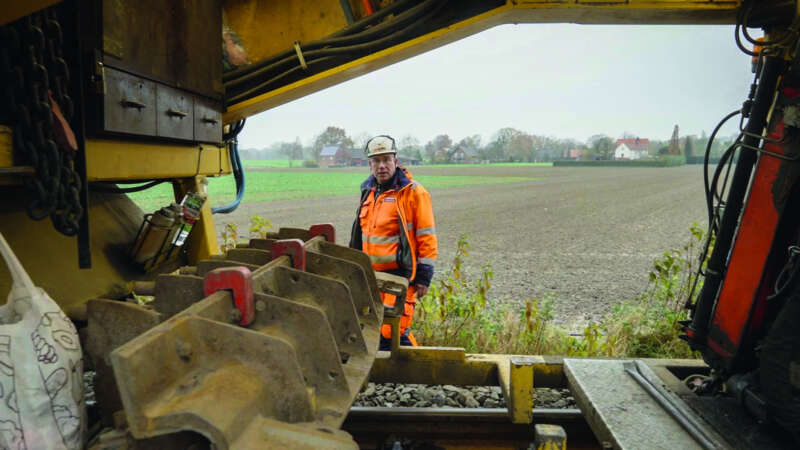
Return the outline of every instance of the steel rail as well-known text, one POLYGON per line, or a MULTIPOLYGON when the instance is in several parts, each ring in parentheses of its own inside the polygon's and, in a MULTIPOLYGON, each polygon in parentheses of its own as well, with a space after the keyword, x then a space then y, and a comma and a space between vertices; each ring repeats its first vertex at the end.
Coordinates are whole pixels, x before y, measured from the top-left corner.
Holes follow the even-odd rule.
POLYGON ((511 424, 507 408, 469 408, 351 407, 349 414, 341 429, 350 433, 361 448, 379 448, 399 442, 405 449, 407 443, 413 443, 412 448, 424 443, 447 448, 527 448, 535 439, 534 424, 558 425, 565 429, 569 449, 601 448, 579 409, 556 409, 534 408, 532 424, 511 424))

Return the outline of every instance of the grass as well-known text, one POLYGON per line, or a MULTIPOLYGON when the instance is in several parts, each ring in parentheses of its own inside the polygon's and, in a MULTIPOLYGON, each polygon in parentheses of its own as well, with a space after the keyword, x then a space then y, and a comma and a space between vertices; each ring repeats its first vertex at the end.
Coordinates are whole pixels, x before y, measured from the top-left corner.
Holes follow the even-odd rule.
POLYGON ((470 279, 462 270, 462 266, 469 253, 469 245, 465 236, 458 240, 456 255, 448 272, 430 287, 428 295, 418 301, 412 328, 421 345, 462 347, 471 353, 528 354, 600 357, 692 358, 697 356, 680 337, 683 332, 679 321, 689 318, 684 305, 689 303, 702 285, 702 279, 693 292, 691 288, 696 279, 698 251, 706 233, 696 224, 692 224, 690 241, 680 249, 672 249, 654 261, 649 284, 639 298, 620 301, 611 314, 599 323, 589 323, 579 336, 573 336, 553 322, 552 307, 555 299, 526 299, 524 309, 512 304, 492 302, 489 293, 493 274, 490 266, 485 266, 476 279, 470 279))
MULTIPOLYGON (((243 203, 322 198, 347 195, 358 195, 359 186, 367 176, 363 171, 358 173, 334 171, 315 171, 292 172, 274 171, 270 172, 246 171, 246 187, 243 203)), ((510 183, 533 180, 528 177, 455 176, 431 175, 421 175, 413 177, 429 189, 436 189, 480 185, 510 183)), ((172 186, 165 183, 154 188, 129 195, 145 211, 155 210, 172 202, 172 186)), ((235 186, 233 177, 228 176, 217 178, 210 178, 209 195, 212 206, 226 204, 234 200, 235 186)))
MULTIPOLYGON (((427 164, 418 166, 418 167, 433 168, 460 167, 522 167, 526 166, 531 167, 552 167, 554 163, 550 162, 527 163, 525 162, 505 162, 503 163, 460 164, 427 164)), ((414 165, 409 168, 413 170, 414 165)))
POLYGON ((302 161, 298 160, 288 161, 290 160, 243 160, 242 163, 245 168, 258 168, 262 167, 269 168, 284 168, 295 167, 299 168, 302 167, 302 161))

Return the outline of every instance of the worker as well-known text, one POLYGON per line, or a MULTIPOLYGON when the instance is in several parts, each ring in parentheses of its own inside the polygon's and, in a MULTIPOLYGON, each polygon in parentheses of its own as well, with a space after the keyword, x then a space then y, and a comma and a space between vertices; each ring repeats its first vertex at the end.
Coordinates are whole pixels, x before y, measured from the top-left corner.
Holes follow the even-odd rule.
MULTIPOLYGON (((430 195, 422 185, 413 180, 410 172, 398 164, 396 156, 397 151, 394 139, 384 134, 372 138, 366 143, 365 152, 368 158, 371 174, 361 186, 361 200, 352 229, 350 247, 362 250, 369 256, 374 270, 405 277, 409 283, 404 310, 400 323, 401 345, 410 346, 418 344, 410 330, 416 301, 427 293, 433 275, 437 252, 437 239, 430 195)), ((383 325, 381 332, 380 350, 389 350, 391 342, 391 326, 383 325)), ((388 308, 395 305, 395 295, 381 293, 382 301, 388 308)))

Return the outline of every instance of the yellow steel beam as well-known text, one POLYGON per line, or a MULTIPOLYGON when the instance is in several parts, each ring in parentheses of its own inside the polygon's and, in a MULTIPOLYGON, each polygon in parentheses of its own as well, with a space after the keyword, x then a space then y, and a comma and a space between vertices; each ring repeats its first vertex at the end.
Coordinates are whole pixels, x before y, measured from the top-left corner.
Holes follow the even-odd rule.
POLYGON ((12 128, 4 125, 0 125, 0 167, 9 167, 13 166, 13 132, 12 128))
POLYGON ((736 11, 740 5, 741 0, 619 0, 604 1, 581 0, 509 0, 505 5, 454 24, 298 81, 280 88, 230 106, 223 117, 225 123, 230 123, 395 63, 504 23, 571 23, 594 24, 598 23, 663 24, 717 24, 734 23, 736 11))
POLYGON ((14 21, 22 17, 60 2, 60 0, 27 0, 23 1, 19 0, 10 0, 12 1, 3 2, 3 6, 0 10, 0 26, 14 21))
POLYGON ((94 139, 86 140, 87 177, 89 181, 138 180, 149 179, 194 177, 198 175, 213 176, 226 175, 231 173, 230 159, 227 147, 221 147, 205 144, 191 146, 179 145, 151 144, 94 139))
MULTIPOLYGON (((189 265, 196 265, 198 261, 202 260, 221 253, 216 236, 216 231, 210 205, 210 201, 207 201, 202 208, 200 217, 194 225, 190 233, 186 244, 188 261, 189 265)), ((187 192, 195 192, 206 193, 206 181, 204 176, 197 176, 190 178, 186 178, 175 184, 175 188, 176 198, 181 199, 187 192)))
POLYGON ((313 2, 300 2, 292 0, 228 0, 223 7, 225 23, 235 31, 242 41, 251 61, 258 61, 276 54, 292 47, 295 41, 302 43, 318 40, 346 27, 347 23, 340 0, 317 0, 313 2))
MULTIPOLYGON (((384 383, 389 382, 429 384, 483 385, 501 386, 504 382, 508 387, 511 383, 510 370, 510 361, 515 355, 467 354, 460 348, 438 347, 400 347, 398 352, 391 352, 391 358, 387 353, 376 358, 370 376, 371 381, 384 383)), ((563 387, 566 382, 563 370, 563 358, 548 356, 532 356, 532 365, 534 376, 533 380, 535 387, 563 387)))

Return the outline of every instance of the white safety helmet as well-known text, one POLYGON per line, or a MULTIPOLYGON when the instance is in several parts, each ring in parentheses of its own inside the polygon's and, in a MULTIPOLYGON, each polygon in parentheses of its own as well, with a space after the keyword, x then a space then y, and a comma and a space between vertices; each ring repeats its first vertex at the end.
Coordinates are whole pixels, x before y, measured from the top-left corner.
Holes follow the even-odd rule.
POLYGON ((372 157, 378 155, 389 153, 396 154, 397 151, 394 139, 387 135, 380 135, 370 139, 366 145, 365 150, 367 157, 372 157))

